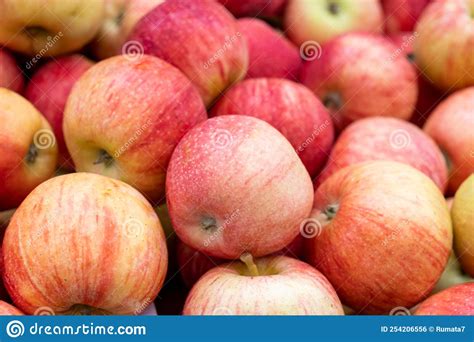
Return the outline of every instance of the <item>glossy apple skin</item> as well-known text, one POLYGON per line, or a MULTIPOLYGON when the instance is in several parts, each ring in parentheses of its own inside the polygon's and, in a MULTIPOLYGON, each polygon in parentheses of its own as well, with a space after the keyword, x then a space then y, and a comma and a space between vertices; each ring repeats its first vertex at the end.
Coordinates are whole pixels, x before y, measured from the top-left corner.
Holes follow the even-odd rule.
POLYGON ((249 53, 249 65, 246 78, 270 77, 281 78, 286 78, 292 80, 296 80, 298 76, 302 63, 299 50, 296 46, 283 36, 283 34, 277 31, 260 19, 248 18, 238 19, 238 23, 239 31, 246 37, 249 53))
POLYGON ((24 315, 20 310, 4 301, 0 300, 0 316, 11 316, 9 315, 15 316, 20 315, 24 315))
POLYGON ((40 307, 48 307, 58 314, 64 314, 73 311, 74 305, 81 304, 113 314, 135 314, 144 309, 157 295, 163 283, 167 265, 167 252, 163 230, 153 208, 139 192, 125 183, 99 175, 84 173, 75 173, 53 178, 37 187, 16 211, 7 229, 3 243, 3 254, 5 266, 4 283, 16 306, 28 314, 32 314, 40 307))
POLYGON ((265 17, 276 17, 282 15, 286 4, 287 0, 217 0, 222 4, 236 17, 254 17, 258 16, 265 17))
POLYGON ((34 0, 5 0, 0 2, 0 20, 2 24, 0 30, 0 44, 13 50, 27 55, 52 56, 68 53, 80 49, 93 39, 99 28, 103 19, 104 11, 104 5, 103 1, 57 0, 38 1, 34 0))
POLYGON ((445 160, 441 151, 433 140, 419 128, 408 122, 396 118, 380 117, 373 117, 356 121, 350 125, 342 132, 332 150, 325 167, 317 179, 316 184, 320 184, 339 170, 347 166, 362 162, 374 160, 390 160, 408 164, 429 176, 443 193, 446 187, 448 172, 445 160))
POLYGON ((88 69, 94 65, 92 61, 80 54, 57 58, 45 64, 38 69, 31 78, 25 91, 25 96, 45 117, 52 127, 57 140, 59 154, 58 167, 68 170, 73 170, 75 169, 65 143, 62 126, 65 106, 69 95, 75 83, 88 69))
POLYGON ((334 129, 332 121, 327 110, 309 89, 299 84, 283 79, 269 78, 248 79, 231 88, 217 103, 210 112, 212 116, 235 114, 242 114, 256 117, 269 123, 283 134, 292 145, 312 177, 316 176, 317 172, 324 166, 334 140, 334 129))
POLYGON ((228 87, 243 78, 247 72, 248 62, 248 51, 245 39, 239 31, 236 20, 222 5, 210 0, 175 0, 166 2, 155 8, 142 18, 136 25, 126 43, 133 42, 142 46, 145 54, 154 55, 166 61, 180 69, 194 84, 201 95, 206 106, 210 106, 215 99, 228 87))
POLYGON ((164 193, 166 169, 173 150, 179 141, 189 129, 207 118, 204 106, 198 92, 188 79, 178 70, 169 64, 155 57, 146 55, 138 56, 121 55, 99 62, 85 73, 74 86, 65 109, 63 127, 66 144, 78 171, 93 172, 119 179, 132 185, 154 202, 159 202, 163 197, 164 193), (102 150, 106 151, 113 159, 110 165, 97 162, 102 150))
POLYGON ((383 12, 379 1, 375 0, 366 0, 358 1, 346 0, 340 1, 339 11, 337 15, 332 14, 329 8, 329 2, 324 1, 289 0, 285 11, 284 24, 285 32, 294 43, 299 46, 308 41, 314 41, 320 44, 323 44, 344 33, 356 31, 377 33, 383 31, 383 12))
POLYGON ((397 47, 382 36, 359 33, 351 33, 337 38, 323 46, 323 52, 320 58, 303 65, 302 71, 300 76, 301 82, 312 90, 330 110, 337 127, 341 130, 350 123, 359 119, 372 116, 390 116, 408 120, 414 111, 417 98, 417 88, 416 71, 403 54, 396 54, 397 47))
POLYGON ((474 87, 470 87, 454 93, 440 103, 431 114, 423 128, 426 133, 431 136, 441 149, 448 160, 449 174, 448 194, 454 194, 462 182, 474 172, 474 139, 471 128, 474 127, 473 103, 474 99, 474 87))
POLYGON ((169 165, 166 183, 167 203, 172 222, 178 236, 183 242, 211 256, 232 259, 238 258, 244 252, 248 252, 255 256, 262 256, 278 251, 291 242, 298 235, 300 223, 310 214, 313 197, 311 178, 289 142, 274 128, 264 121, 249 116, 235 115, 226 115, 213 118, 193 128, 180 142, 174 152, 169 165), (287 209, 281 211, 282 205, 287 209))
POLYGON ((335 287, 341 300, 358 313, 373 314, 386 314, 398 306, 409 308, 424 299, 432 290, 444 269, 451 251, 452 241, 452 228, 448 209, 444 197, 436 186, 428 177, 412 167, 397 162, 373 161, 344 168, 326 180, 316 191, 312 216, 322 224, 321 234, 309 242, 309 262, 323 273, 335 287), (336 208, 335 214, 331 214, 330 208, 336 208))
POLYGON ((387 33, 409 32, 413 31, 418 19, 425 8, 432 0, 382 0, 382 5, 385 17, 385 28, 387 33))
POLYGON ((0 87, 9 89, 18 93, 20 93, 24 86, 24 80, 23 75, 17 64, 16 60, 10 52, 5 49, 0 48, 0 87))
POLYGON ((225 264, 214 268, 208 272, 195 284, 187 298, 183 311, 183 315, 344 315, 342 305, 334 289, 325 277, 310 265, 295 259, 283 256, 276 256, 257 259, 256 264, 261 273, 259 277, 246 274, 246 266, 240 262, 225 264))
POLYGON ((416 61, 419 67, 436 86, 445 91, 450 92, 474 85, 474 60, 472 50, 474 43, 474 24, 472 20, 472 14, 474 10, 474 3, 470 0, 439 0, 432 3, 425 9, 416 26, 415 30, 418 34, 415 44, 416 61))
POLYGON ((12 91, 5 88, 0 88, 0 115, 2 119, 0 130, 0 145, 2 149, 0 156, 0 211, 14 208, 18 206, 31 190, 54 174, 58 155, 57 145, 51 128, 47 121, 35 107, 23 97, 12 91), (31 158, 29 152, 34 145, 36 156, 31 158))
POLYGON ((474 282, 466 283, 451 287, 426 299, 415 311, 415 315, 459 315, 474 316, 474 282))
POLYGON ((452 218, 454 233, 454 245, 456 253, 465 272, 474 278, 474 174, 471 174, 461 185, 458 189, 454 198, 451 214, 452 218))

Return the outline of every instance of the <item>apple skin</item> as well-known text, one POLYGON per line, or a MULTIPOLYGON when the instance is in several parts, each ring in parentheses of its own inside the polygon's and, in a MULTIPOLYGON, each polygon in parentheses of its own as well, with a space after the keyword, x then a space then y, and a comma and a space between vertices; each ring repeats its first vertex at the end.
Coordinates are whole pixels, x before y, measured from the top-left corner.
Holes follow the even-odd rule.
POLYGON ((265 17, 277 17, 283 14, 284 10, 287 0, 217 0, 226 7, 228 11, 232 13, 236 17, 254 17, 258 16, 265 17))
POLYGON ((23 75, 13 55, 8 51, 6 49, 0 48, 0 88, 7 88, 18 93, 22 92, 24 85, 24 80, 23 75))
POLYGON ((249 116, 235 115, 226 115, 213 118, 194 127, 180 142, 174 152, 169 165, 166 183, 167 203, 173 226, 178 236, 184 243, 211 256, 230 259, 238 258, 244 252, 248 252, 255 256, 263 256, 277 251, 288 245, 298 234, 300 224, 310 214, 313 197, 311 178, 289 142, 274 128, 264 121, 249 116))
POLYGON ((439 315, 474 316, 474 282, 466 283, 451 287, 428 298, 417 308, 414 314, 417 315, 439 315))
POLYGON ((43 114, 50 124, 57 139, 59 154, 58 167, 68 170, 73 170, 75 169, 65 143, 62 126, 65 106, 69 95, 75 82, 91 67, 95 64, 92 61, 81 55, 72 55, 58 58, 43 65, 35 72, 27 86, 25 92, 25 97, 43 114))
POLYGON ((2 124, 0 128, 0 145, 2 149, 0 156, 0 211, 16 208, 31 190, 54 174, 57 161, 58 153, 54 135, 48 122, 34 106, 19 94, 5 88, 0 88, 0 115, 2 119, 2 124))
POLYGON ((458 91, 452 94, 440 103, 431 114, 423 128, 426 133, 431 136, 441 149, 448 161, 449 177, 448 194, 454 194, 463 181, 474 172, 474 140, 471 128, 474 127, 473 103, 474 99, 474 86, 458 91))
POLYGON ((24 315, 22 312, 15 307, 8 303, 4 301, 0 300, 0 316, 11 316, 9 315, 15 316, 20 315, 24 315))
POLYGON ((418 34, 414 45, 416 60, 420 70, 440 89, 450 92, 474 85, 474 60, 472 50, 474 43, 474 33, 472 17, 474 10, 474 2, 470 0, 439 0, 431 3, 427 7, 418 21, 415 30, 418 34))
POLYGON ((28 0, 5 0, 0 2, 0 20, 2 24, 0 28, 0 45, 4 45, 12 50, 28 55, 48 56, 54 56, 78 50, 92 40, 98 31, 104 16, 104 1, 60 0, 48 0, 44 1, 28 0))
POLYGON ((418 19, 425 8, 432 0, 382 0, 382 5, 385 17, 385 28, 387 33, 409 32, 413 31, 418 19))
POLYGON ((303 61, 300 56, 299 49, 279 32, 263 21, 259 19, 249 18, 238 19, 238 27, 240 32, 246 37, 249 54, 249 65, 246 78, 270 77, 281 78, 286 78, 292 80, 296 80, 303 61))
POLYGON ((300 46, 306 42, 313 41, 319 44, 323 44, 342 34, 353 31, 378 33, 383 31, 383 13, 382 8, 378 0, 363 0, 363 6, 360 1, 342 0, 332 6, 329 1, 321 1, 289 0, 285 11, 284 24, 285 32, 296 45, 300 46), (338 12, 334 15, 332 10, 338 12))
POLYGON ((177 67, 192 81, 201 95, 206 106, 210 106, 215 99, 227 88, 244 77, 248 67, 248 51, 245 38, 239 31, 235 18, 219 3, 209 0, 175 0, 167 1, 155 8, 143 17, 136 25, 123 48, 125 51, 127 44, 136 45, 142 48, 144 53, 158 57, 177 67))
POLYGON ((358 163, 373 160, 390 160, 408 164, 429 176, 443 193, 446 187, 448 172, 445 160, 441 151, 433 140, 419 128, 408 122, 396 118, 380 117, 373 117, 357 121, 348 126, 340 135, 329 156, 328 162, 316 181, 317 186, 342 168, 358 163))
POLYGON ((341 301, 359 313, 370 314, 386 314, 398 306, 411 307, 426 297, 432 290, 444 269, 452 248, 452 228, 448 209, 444 197, 434 183, 426 175, 407 165, 396 162, 380 161, 371 161, 344 168, 326 180, 316 191, 312 217, 319 222, 322 228, 318 236, 308 241, 308 261, 324 274, 337 290, 341 301))
POLYGON ((451 253, 448 263, 446 267, 432 292, 432 295, 439 292, 456 285, 474 281, 474 278, 464 273, 458 259, 457 258, 454 253, 451 253))
POLYGON ((216 267, 209 271, 195 284, 187 298, 183 311, 183 315, 344 315, 342 305, 333 287, 321 273, 304 262, 284 256, 271 256, 255 260, 260 275, 256 276, 249 274, 244 263, 238 261, 216 267))
POLYGON ((454 245, 455 251, 465 272, 474 278, 474 174, 471 174, 461 185, 458 189, 455 195, 451 211, 454 233, 454 245))
POLYGON ((156 57, 145 55, 141 56, 121 55, 99 62, 87 71, 76 83, 68 99, 63 120, 63 128, 66 144, 74 162, 77 171, 93 172, 121 180, 132 185, 144 194, 154 203, 160 201, 164 194, 166 168, 173 150, 179 141, 190 128, 207 118, 204 106, 198 92, 188 79, 177 69, 156 57))
POLYGON ((16 211, 7 229, 3 243, 3 255, 5 266, 4 283, 15 305, 28 315, 44 306, 59 314, 82 312, 86 313, 137 314, 156 298, 165 277, 167 262, 166 241, 158 218, 152 207, 138 191, 125 183, 99 175, 84 173, 75 173, 57 177, 43 183, 32 192, 16 211))
POLYGON ((335 122, 337 128, 341 130, 350 123, 359 119, 372 116, 390 116, 408 120, 414 111, 418 93, 416 75, 416 71, 403 54, 395 54, 397 47, 382 36, 360 33, 351 33, 338 37, 323 46, 323 52, 320 58, 303 65, 300 77, 301 82, 312 90, 329 109, 335 122))
POLYGON ((306 87, 288 80, 272 78, 247 79, 230 89, 217 103, 210 112, 212 116, 235 114, 242 114, 252 116, 268 122, 286 137, 300 157, 303 163, 312 177, 316 175, 324 165, 334 140, 334 127, 328 112, 319 100, 306 87))

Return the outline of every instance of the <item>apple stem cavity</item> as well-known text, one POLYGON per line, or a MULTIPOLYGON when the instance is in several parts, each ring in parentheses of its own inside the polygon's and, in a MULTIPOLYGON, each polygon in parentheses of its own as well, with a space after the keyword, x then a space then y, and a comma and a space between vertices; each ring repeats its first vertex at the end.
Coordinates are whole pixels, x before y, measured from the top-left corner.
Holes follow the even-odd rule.
POLYGON ((37 26, 29 26, 25 27, 24 26, 23 32, 24 32, 29 36, 32 38, 41 38, 50 36, 50 32, 41 27, 37 26))
POLYGON ((257 266, 254 261, 252 256, 249 252, 245 252, 240 256, 240 260, 247 266, 250 276, 255 276, 253 277, 259 276, 259 272, 257 266))
POLYGON ((326 108, 331 111, 338 111, 342 106, 342 99, 339 93, 335 92, 328 92, 323 98, 323 103, 326 108))
POLYGON ((323 213, 327 218, 329 220, 333 219, 337 213, 338 209, 339 209, 339 205, 337 204, 330 204, 332 205, 328 205, 324 210, 323 213))
POLYGON ((37 147, 33 142, 29 147, 28 151, 26 155, 25 159, 28 164, 34 164, 39 153, 39 151, 37 147))
POLYGON ((106 167, 110 167, 113 163, 114 159, 113 158, 108 152, 104 150, 100 150, 99 152, 99 156, 95 162, 94 161, 94 165, 100 164, 103 163, 106 167))
POLYGON ((203 230, 213 232, 217 230, 217 223, 215 219, 212 217, 206 216, 202 218, 201 222, 201 226, 203 230))
POLYGON ((340 12, 340 6, 337 2, 331 1, 329 1, 328 5, 328 9, 331 14, 334 15, 338 15, 340 12))

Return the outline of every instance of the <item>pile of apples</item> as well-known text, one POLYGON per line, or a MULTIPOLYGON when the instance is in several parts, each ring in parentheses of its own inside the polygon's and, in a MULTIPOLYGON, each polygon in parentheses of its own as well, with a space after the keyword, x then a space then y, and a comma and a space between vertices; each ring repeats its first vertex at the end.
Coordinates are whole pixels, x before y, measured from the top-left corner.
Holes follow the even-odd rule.
POLYGON ((72 0, 4 0, 0 4, 0 222, 2 228, 0 314, 140 314, 154 302, 160 314, 219 315, 474 314, 474 4, 472 0, 72 0))

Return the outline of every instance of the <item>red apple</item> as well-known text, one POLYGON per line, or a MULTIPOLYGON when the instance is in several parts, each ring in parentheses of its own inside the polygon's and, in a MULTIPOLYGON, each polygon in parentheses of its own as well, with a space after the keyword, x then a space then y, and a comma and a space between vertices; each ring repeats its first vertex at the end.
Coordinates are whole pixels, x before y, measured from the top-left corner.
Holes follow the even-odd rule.
POLYGON ((446 187, 448 171, 442 152, 431 138, 420 129, 411 123, 394 118, 374 117, 357 121, 350 125, 342 132, 332 150, 327 164, 317 180, 317 184, 323 183, 328 177, 347 166, 361 162, 375 160, 390 160, 408 164, 422 172, 432 179, 443 193, 446 187))
POLYGON ((283 13, 287 0, 217 0, 221 3, 236 17, 254 17, 258 16, 265 17, 275 17, 279 16, 283 13))
POLYGON ((24 315, 22 312, 15 307, 10 304, 0 300, 0 316, 20 315, 24 315))
POLYGON ((383 37, 368 34, 352 33, 337 38, 323 46, 323 52, 320 58, 304 65, 301 74, 301 82, 313 90, 331 112, 337 126, 340 130, 353 121, 370 116, 388 116, 409 119, 414 111, 417 97, 417 85, 415 69, 402 54, 395 54, 397 47, 383 37))
POLYGON ((16 60, 10 52, 5 49, 0 48, 0 87, 9 89, 18 93, 22 91, 24 84, 24 80, 23 75, 17 64, 16 60))
POLYGON ((378 0, 363 0, 355 1, 351 0, 325 1, 289 0, 285 13, 284 23, 285 31, 293 42, 301 47, 304 43, 313 42, 323 44, 340 35, 349 32, 357 31, 372 32, 381 32, 383 29, 383 12, 380 4, 378 0))
POLYGON ((428 295, 441 275, 447 262, 452 246, 452 228, 448 209, 443 195, 432 181, 426 175, 407 165, 396 162, 374 161, 358 164, 344 168, 326 180, 316 191, 312 217, 321 225, 320 234, 309 242, 309 261, 324 274, 337 290, 339 296, 344 303, 359 313, 386 314, 396 307, 411 307, 428 295))
POLYGON ((415 311, 415 315, 459 315, 474 316, 474 282, 471 282, 451 287, 426 299, 415 311))
POLYGON ((0 113, 1 117, 0 134, 0 145, 2 149, 0 155, 0 211, 16 207, 36 186, 52 176, 56 166, 58 152, 55 138, 51 128, 47 121, 30 102, 16 93, 5 88, 0 88, 0 113))
POLYGON ((472 131, 474 124, 473 106, 474 102, 474 87, 470 87, 454 93, 440 103, 431 114, 424 127, 424 131, 432 137, 444 153, 448 163, 449 175, 448 194, 454 194, 462 182, 470 175, 474 172, 474 137, 472 131))
POLYGON ((319 272, 304 262, 291 258, 283 256, 266 257, 253 261, 251 256, 245 254, 242 258, 244 262, 235 262, 215 267, 204 275, 193 287, 186 301, 183 313, 185 315, 344 315, 342 305, 334 289, 325 277, 319 272))
POLYGON ((172 222, 178 236, 183 242, 211 256, 232 259, 237 258, 245 251, 257 256, 262 256, 278 251, 291 242, 298 235, 300 223, 310 214, 313 197, 311 178, 290 143, 275 129, 266 122, 249 116, 233 115, 226 115, 213 118, 193 128, 180 142, 174 152, 168 168, 166 187, 168 207, 172 222))
POLYGON ((295 46, 280 33, 261 20, 252 18, 246 18, 238 20, 238 27, 240 32, 246 37, 249 53, 249 65, 246 78, 267 77, 286 78, 292 80, 296 80, 302 63, 298 48, 295 46))
POLYGON ((310 90, 301 85, 288 80, 272 78, 247 79, 229 90, 215 106, 212 111, 212 115, 245 114, 264 120, 280 131, 286 137, 298 154, 311 176, 315 176, 325 163, 334 139, 334 129, 332 121, 326 109, 310 90))
POLYGON ((415 47, 416 63, 429 80, 442 90, 450 92, 474 85, 474 60, 473 56, 474 36, 474 23, 473 19, 474 7, 474 0, 439 0, 431 3, 427 7, 418 21, 415 30, 418 34, 415 41, 415 47))
POLYGON ((58 314, 94 313, 125 314, 136 314, 142 311, 154 300, 163 283, 167 265, 167 255, 164 234, 157 216, 152 207, 140 193, 125 183, 98 175, 83 173, 76 173, 53 178, 37 187, 17 209, 7 229, 3 243, 3 255, 5 266, 4 281, 7 289, 17 307, 29 315, 44 308, 58 314))
POLYGON ((141 19, 136 25, 132 33, 123 47, 124 52, 131 48, 137 49, 146 54, 157 56, 175 66, 185 74, 199 90, 206 106, 210 105, 225 89, 244 77, 247 71, 248 61, 248 52, 245 39, 238 29, 237 22, 225 8, 216 2, 209 0, 174 0, 167 1, 155 8, 141 19))
POLYGON ((174 148, 186 132, 197 123, 206 120, 205 109, 198 92, 186 77, 178 70, 164 61, 152 56, 121 55, 102 61, 91 68, 77 81, 69 97, 64 114, 63 126, 66 143, 77 170, 98 173, 121 180, 132 185, 153 201, 160 201, 164 194, 166 168, 174 148))
POLYGON ((418 19, 425 7, 429 4, 431 0, 382 0, 382 5, 385 16, 385 27, 387 32, 389 33, 408 32, 413 31, 418 19))
POLYGON ((59 152, 59 158, 58 163, 60 167, 69 170, 73 170, 74 166, 64 141, 63 131, 62 127, 64 110, 66 103, 68 97, 74 84, 94 63, 82 55, 70 55, 72 56, 61 57, 53 60, 40 67, 31 78, 25 91, 25 96, 45 117, 52 127, 57 140, 59 152))

